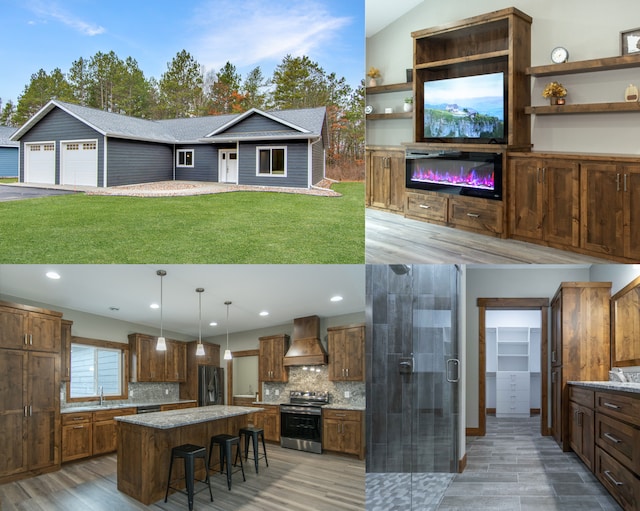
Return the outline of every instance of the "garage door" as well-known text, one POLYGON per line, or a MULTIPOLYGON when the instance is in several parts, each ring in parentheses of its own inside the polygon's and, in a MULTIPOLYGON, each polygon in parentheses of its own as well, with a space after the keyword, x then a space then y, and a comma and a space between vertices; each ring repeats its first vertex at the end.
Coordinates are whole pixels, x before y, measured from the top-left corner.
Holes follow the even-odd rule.
POLYGON ((25 182, 30 183, 38 183, 55 184, 55 143, 32 143, 30 144, 25 144, 25 182))
POLYGON ((62 184, 69 185, 97 186, 97 143, 94 141, 76 141, 62 143, 61 168, 61 178, 62 184))

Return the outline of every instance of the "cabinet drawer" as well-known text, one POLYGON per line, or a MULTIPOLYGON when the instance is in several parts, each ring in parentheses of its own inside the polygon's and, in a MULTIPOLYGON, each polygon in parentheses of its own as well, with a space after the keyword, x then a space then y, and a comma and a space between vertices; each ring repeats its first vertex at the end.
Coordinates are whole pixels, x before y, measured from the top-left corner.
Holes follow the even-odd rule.
POLYGON ((596 410, 611 416, 625 421, 640 427, 640 399, 627 395, 616 393, 596 392, 596 410))
POLYGON ((640 473, 640 430, 632 426, 597 412, 595 434, 596 442, 599 446, 625 466, 637 473, 640 473))
POLYGON ((323 409, 323 419, 332 419, 352 421, 361 421, 362 416, 362 412, 355 410, 328 409, 323 409))
POLYGON ((85 412, 83 413, 77 412, 75 413, 69 413, 61 415, 62 419, 62 426, 68 425, 91 422, 92 418, 92 412, 85 412))
POLYGON ((406 193, 406 215, 441 222, 447 222, 447 198, 434 195, 406 193))
POLYGON ((122 408, 120 409, 116 409, 104 410, 93 412, 93 421, 96 422, 104 421, 112 419, 118 416, 123 416, 127 415, 136 414, 136 408, 122 408))
POLYGON ((600 448, 596 446, 596 475, 605 487, 625 510, 635 510, 639 509, 640 503, 640 480, 630 471, 619 463, 600 448))
POLYGON ((595 395, 594 391, 570 385, 569 388, 569 398, 570 400, 587 407, 593 409, 595 400, 595 395))
POLYGON ((473 204, 456 197, 449 200, 449 223, 456 225, 468 227, 480 231, 496 234, 500 234, 504 232, 503 219, 503 208, 501 203, 491 204, 480 202, 473 204))
POLYGON ((496 381, 500 386, 504 386, 505 389, 512 389, 511 385, 516 385, 520 389, 528 389, 530 382, 530 376, 528 372, 510 372, 498 371, 496 374, 496 381))

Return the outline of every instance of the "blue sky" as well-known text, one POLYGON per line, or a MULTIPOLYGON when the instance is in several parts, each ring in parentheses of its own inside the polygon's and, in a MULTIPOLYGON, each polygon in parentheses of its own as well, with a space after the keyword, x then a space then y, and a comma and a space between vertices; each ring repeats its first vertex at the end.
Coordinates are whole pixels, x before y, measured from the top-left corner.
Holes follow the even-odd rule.
POLYGON ((89 0, 0 0, 0 97, 4 103, 10 99, 15 103, 30 80, 30 76, 41 68, 49 73, 58 66, 66 74, 72 63, 80 57, 89 58, 99 51, 106 53, 112 50, 123 60, 129 56, 135 58, 146 76, 159 79, 173 57, 184 48, 209 70, 218 70, 229 60, 243 77, 258 64, 267 78, 285 55, 307 55, 327 72, 334 72, 355 88, 364 74, 364 0, 130 0, 93 1, 89 0))

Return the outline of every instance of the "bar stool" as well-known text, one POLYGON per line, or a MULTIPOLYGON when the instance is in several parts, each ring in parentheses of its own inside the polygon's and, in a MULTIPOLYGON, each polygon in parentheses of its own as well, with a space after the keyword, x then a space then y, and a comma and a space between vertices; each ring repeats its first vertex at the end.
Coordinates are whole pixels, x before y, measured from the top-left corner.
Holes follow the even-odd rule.
MULTIPOLYGON (((167 502, 169 490, 171 488, 188 496, 189 511, 193 511, 193 500, 196 493, 205 489, 203 488, 194 493, 195 472, 194 467, 196 458, 202 458, 204 463, 207 457, 205 447, 198 446, 191 444, 185 444, 172 448, 166 494, 164 502, 167 502), (171 486, 171 481, 172 469, 174 458, 184 458, 184 465, 186 492, 171 486)), ((211 501, 213 502, 212 490, 211 489, 208 470, 206 470, 206 476, 205 480, 199 481, 207 484, 210 493, 211 501)))
MULTIPOLYGON (((230 466, 231 464, 231 458, 232 446, 236 445, 237 449, 236 454, 236 459, 240 449, 239 437, 226 434, 221 434, 211 437, 209 452, 208 467, 211 471, 211 454, 215 444, 219 444, 220 448, 220 473, 222 473, 226 460, 226 472, 228 488, 230 491, 231 487, 231 481, 232 471, 230 466)), ((243 481, 246 481, 242 459, 240 455, 240 468, 242 472, 243 481)))
POLYGON ((240 428, 239 433, 239 437, 242 442, 244 436, 245 461, 248 459, 249 440, 251 439, 256 473, 258 473, 258 460, 264 458, 267 467, 269 466, 266 451, 264 435, 264 429, 251 426, 240 428), (259 454, 259 446, 258 442, 260 438, 263 449, 263 454, 259 454))

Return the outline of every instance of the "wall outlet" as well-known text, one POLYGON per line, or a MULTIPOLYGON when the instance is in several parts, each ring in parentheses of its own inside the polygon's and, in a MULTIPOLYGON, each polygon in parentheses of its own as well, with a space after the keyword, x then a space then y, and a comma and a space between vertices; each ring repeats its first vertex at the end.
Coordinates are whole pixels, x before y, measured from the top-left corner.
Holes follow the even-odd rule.
POLYGON ((168 395, 169 393, 169 389, 165 389, 165 395, 168 395))
POLYGON ((277 388, 275 391, 275 395, 278 396, 279 396, 280 392, 277 388))
POLYGON ((265 393, 267 396, 270 395, 270 391, 269 389, 265 389, 265 393))
POLYGON ((350 391, 344 391, 344 397, 346 398, 350 398, 350 391))

